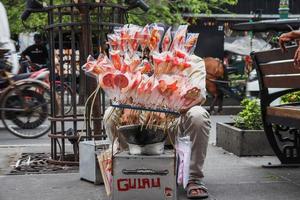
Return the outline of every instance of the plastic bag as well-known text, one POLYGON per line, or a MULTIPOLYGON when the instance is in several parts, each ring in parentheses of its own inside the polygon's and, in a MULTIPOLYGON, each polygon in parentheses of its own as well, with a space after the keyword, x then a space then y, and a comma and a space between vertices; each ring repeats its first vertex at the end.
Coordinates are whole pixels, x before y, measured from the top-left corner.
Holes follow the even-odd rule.
POLYGON ((178 168, 178 173, 177 182, 178 184, 182 184, 185 189, 187 185, 189 180, 190 165, 191 153, 191 147, 192 143, 190 140, 190 136, 186 136, 184 137, 178 137, 176 143, 176 148, 177 158, 179 163, 178 168))
POLYGON ((112 173, 112 154, 111 150, 107 150, 101 153, 102 154, 97 155, 98 160, 101 172, 105 187, 106 192, 108 196, 110 196, 112 191, 112 184, 113 180, 112 173))
POLYGON ((117 139, 112 143, 113 147, 112 149, 110 144, 110 148, 105 151, 104 151, 99 154, 97 154, 97 157, 100 168, 101 173, 105 187, 106 192, 109 197, 112 193, 112 185, 113 181, 112 170, 113 172, 112 164, 113 160, 112 159, 112 152, 114 156, 118 151, 119 147, 119 143, 117 139))

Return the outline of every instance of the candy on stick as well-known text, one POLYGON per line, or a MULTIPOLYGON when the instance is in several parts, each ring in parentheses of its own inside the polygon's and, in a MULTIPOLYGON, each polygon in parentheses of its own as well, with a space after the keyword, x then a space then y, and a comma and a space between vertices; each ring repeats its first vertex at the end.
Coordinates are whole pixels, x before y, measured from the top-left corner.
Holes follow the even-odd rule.
POLYGON ((124 25, 123 27, 117 27, 114 29, 114 33, 115 33, 119 40, 118 39, 119 43, 118 43, 119 45, 119 49, 121 52, 122 53, 127 51, 128 49, 129 34, 128 33, 128 25, 124 25))
POLYGON ((129 41, 128 39, 129 50, 132 56, 132 54, 134 54, 137 50, 139 45, 138 41, 139 35, 142 29, 141 27, 135 25, 131 25, 128 27, 128 31, 129 41))
POLYGON ((142 80, 142 76, 140 72, 136 72, 136 73, 131 74, 131 78, 130 83, 127 88, 122 89, 122 93, 123 92, 127 93, 127 98, 131 100, 131 102, 133 102, 138 98, 137 89, 140 84, 142 80))
POLYGON ((170 48, 170 51, 172 51, 176 48, 182 49, 184 46, 187 30, 188 26, 186 25, 180 25, 177 30, 174 36, 173 41, 170 48))
MULTIPOLYGON (((91 55, 82 69, 91 74, 98 76, 100 85, 107 94, 109 98, 119 103, 128 103, 132 105, 155 108, 167 108, 173 110, 179 110, 188 106, 199 100, 201 94, 200 86, 205 75, 202 71, 197 70, 197 66, 202 59, 192 55, 197 41, 198 34, 188 34, 186 38, 187 26, 183 25, 179 27, 172 43, 171 28, 168 29, 163 37, 163 28, 153 24, 143 28, 133 25, 127 25, 115 29, 113 34, 108 34, 108 43, 110 47, 109 58, 104 54, 100 54, 96 61, 91 55), (143 55, 145 48, 150 52, 148 56, 143 55), (137 52, 140 44, 143 52, 137 52), (161 52, 159 52, 159 46, 161 42, 161 52)), ((153 113, 148 117, 153 119, 153 113)))
POLYGON ((129 79, 128 74, 118 73, 116 73, 113 80, 114 80, 114 85, 119 88, 121 89, 126 88, 129 84, 129 79))
POLYGON ((138 34, 138 42, 141 46, 143 52, 144 51, 149 42, 150 35, 149 30, 149 25, 146 25, 142 30, 140 34, 138 34))
POLYGON ((110 99, 115 100, 116 100, 117 95, 116 88, 114 86, 114 73, 110 72, 106 72, 108 73, 100 74, 99 77, 99 83, 102 89, 103 89, 110 99))
POLYGON ((165 73, 170 73, 173 67, 173 63, 174 57, 172 53, 171 52, 167 52, 166 54, 165 61, 167 65, 165 71, 165 73))
POLYGON ((166 61, 166 55, 168 54, 164 53, 153 52, 152 58, 154 66, 154 74, 159 75, 163 73, 165 71, 166 71, 168 63, 166 61))
POLYGON ((132 72, 134 72, 139 65, 141 64, 141 59, 140 61, 139 55, 138 57, 135 53, 131 58, 130 60, 131 60, 129 67, 129 71, 132 72))
POLYGON ((113 70, 114 68, 113 64, 111 62, 107 56, 108 55, 106 55, 102 53, 98 56, 96 65, 100 67, 101 68, 101 72, 99 73, 102 73, 113 70))
POLYGON ((167 51, 168 51, 169 48, 171 44, 171 38, 172 40, 171 35, 171 27, 169 28, 168 29, 165 34, 162 41, 162 52, 167 51))
POLYGON ((146 58, 144 61, 143 59, 142 70, 141 68, 141 73, 150 73, 152 71, 152 67, 150 63, 146 58))
POLYGON ((118 41, 118 38, 116 34, 108 34, 107 37, 108 41, 107 43, 109 46, 111 51, 112 50, 117 50, 119 49, 120 41, 118 41))
POLYGON ((122 59, 120 55, 120 51, 118 50, 116 51, 110 51, 111 60, 113 65, 115 68, 115 69, 120 70, 121 70, 122 64, 122 59))
POLYGON ((142 77, 142 79, 140 83, 137 88, 136 98, 134 99, 136 104, 138 105, 145 106, 145 97, 146 99, 145 91, 145 87, 149 79, 149 76, 147 74, 143 74, 142 77))
POLYGON ((189 54, 193 54, 196 47, 197 42, 199 34, 200 33, 188 33, 187 36, 184 46, 187 53, 189 54))
POLYGON ((103 88, 114 88, 114 77, 115 77, 114 73, 110 72, 108 72, 100 76, 100 86, 103 88))
POLYGON ((150 51, 158 51, 159 49, 159 45, 162 38, 163 32, 164 34, 164 29, 162 27, 158 27, 158 26, 154 24, 151 29, 151 32, 149 40, 149 47, 150 51))
POLYGON ((159 87, 158 85, 159 90, 161 93, 163 95, 167 97, 171 96, 171 95, 174 91, 178 89, 178 88, 177 84, 178 80, 174 79, 175 78, 169 75, 163 75, 161 76, 160 76, 158 81, 159 83, 159 87))
POLYGON ((96 63, 96 61, 90 54, 87 59, 87 61, 82 67, 82 69, 86 71, 86 72, 90 72, 94 70, 93 69, 96 63))
POLYGON ((117 93, 117 100, 122 103, 127 101, 128 94, 126 94, 126 92, 130 87, 131 83, 132 85, 131 77, 129 73, 124 73, 116 71, 115 73, 114 80, 114 84, 115 88, 118 88, 114 91, 117 93))
POLYGON ((175 48, 174 52, 174 56, 179 57, 177 58, 185 59, 188 55, 185 51, 179 48, 175 48))

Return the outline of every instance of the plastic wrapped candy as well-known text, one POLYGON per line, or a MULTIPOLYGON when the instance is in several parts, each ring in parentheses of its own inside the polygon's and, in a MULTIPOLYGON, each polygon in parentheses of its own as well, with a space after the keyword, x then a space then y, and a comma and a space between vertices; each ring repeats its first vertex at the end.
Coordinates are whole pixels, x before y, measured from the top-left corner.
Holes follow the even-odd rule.
POLYGON ((158 25, 153 25, 151 29, 151 32, 149 40, 149 47, 150 51, 158 51, 159 49, 159 45, 162 38, 163 32, 164 34, 164 29, 161 27, 156 26, 158 25))
POLYGON ((109 49, 112 50, 118 50, 120 45, 120 40, 118 40, 118 38, 116 34, 108 34, 107 37, 108 41, 107 44, 109 45, 109 49))
POLYGON ((128 44, 129 50, 131 54, 134 54, 138 49, 139 45, 138 41, 140 32, 141 32, 142 28, 138 26, 134 25, 130 25, 128 28, 128 38, 129 36, 128 44))
POLYGON ((136 71, 138 71, 142 73, 142 74, 146 73, 148 74, 152 72, 152 68, 153 68, 151 64, 148 60, 149 59, 144 59, 140 65, 138 67, 137 65, 136 71))
POLYGON ((118 50, 116 51, 110 51, 111 60, 113 65, 115 68, 115 69, 120 70, 121 70, 121 68, 123 64, 123 60, 120 54, 120 51, 118 50))
POLYGON ((96 61, 90 54, 87 59, 87 61, 82 67, 82 69, 88 73, 92 73, 94 68, 96 64, 96 61))
POLYGON ((116 36, 118 39, 117 41, 119 41, 119 49, 117 49, 121 51, 121 53, 122 53, 126 52, 128 49, 129 36, 128 31, 128 25, 124 25, 123 27, 116 27, 114 30, 114 34, 115 32, 116 36))
POLYGON ((199 85, 203 84, 203 79, 205 79, 205 73, 197 68, 202 59, 192 55, 196 45, 198 34, 186 34, 187 29, 187 25, 180 25, 172 40, 170 27, 163 36, 164 29, 155 24, 151 24, 142 28, 134 25, 127 25, 120 27, 114 29, 114 33, 107 36, 110 48, 109 53, 109 57, 104 54, 100 54, 96 60, 90 56, 82 69, 98 78, 100 86, 111 99, 119 103, 127 103, 144 107, 159 108, 167 108, 173 110, 179 110, 199 101, 200 96, 205 92, 201 91, 199 85), (150 50, 149 55, 144 49, 150 50), (140 45, 142 52, 139 52, 140 45), (161 51, 158 50, 161 45, 161 51))
POLYGON ((138 41, 138 42, 140 45, 142 49, 143 52, 149 43, 150 33, 149 29, 149 25, 146 25, 142 30, 140 34, 137 35, 138 41))
POLYGON ((165 60, 164 55, 160 54, 162 53, 154 52, 152 57, 154 68, 154 73, 157 75, 161 74, 163 70, 167 67, 165 60))
POLYGON ((186 37, 187 30, 188 26, 186 25, 180 25, 174 36, 173 41, 171 45, 170 50, 171 51, 175 50, 176 48, 183 49, 184 47, 184 45, 186 37))
POLYGON ((172 93, 178 89, 178 84, 177 86, 178 80, 176 80, 175 76, 166 75, 162 75, 161 77, 160 75, 158 82, 159 82, 159 86, 158 86, 160 91, 163 96, 168 97, 172 95, 172 93))
POLYGON ((172 41, 171 31, 171 27, 169 28, 168 29, 165 34, 162 41, 162 52, 167 51, 168 51, 172 41))
POLYGON ((197 42, 199 34, 200 33, 188 33, 187 36, 186 41, 184 45, 185 51, 189 54, 193 54, 196 47, 197 42))

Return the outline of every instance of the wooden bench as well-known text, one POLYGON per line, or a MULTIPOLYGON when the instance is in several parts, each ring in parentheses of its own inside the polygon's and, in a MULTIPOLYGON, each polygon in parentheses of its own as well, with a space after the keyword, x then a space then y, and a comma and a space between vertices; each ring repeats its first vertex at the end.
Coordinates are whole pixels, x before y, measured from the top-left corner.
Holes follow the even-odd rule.
POLYGON ((293 59, 297 46, 293 46, 288 48, 286 53, 282 53, 281 49, 274 49, 266 51, 254 52, 251 55, 257 74, 259 82, 262 117, 265 132, 271 146, 278 157, 282 164, 300 164, 300 102, 296 103, 281 105, 273 105, 272 102, 285 94, 300 90, 300 65, 298 69, 294 66, 293 59), (275 93, 274 88, 279 88, 275 93))

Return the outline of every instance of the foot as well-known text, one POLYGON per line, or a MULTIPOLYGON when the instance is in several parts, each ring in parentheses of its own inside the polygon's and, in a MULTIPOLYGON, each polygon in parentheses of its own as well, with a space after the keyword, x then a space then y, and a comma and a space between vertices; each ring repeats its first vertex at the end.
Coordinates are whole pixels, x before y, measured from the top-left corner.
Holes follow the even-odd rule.
POLYGON ((192 199, 200 199, 207 198, 208 196, 207 188, 205 187, 203 183, 199 182, 190 182, 187 187, 187 198, 192 199))

